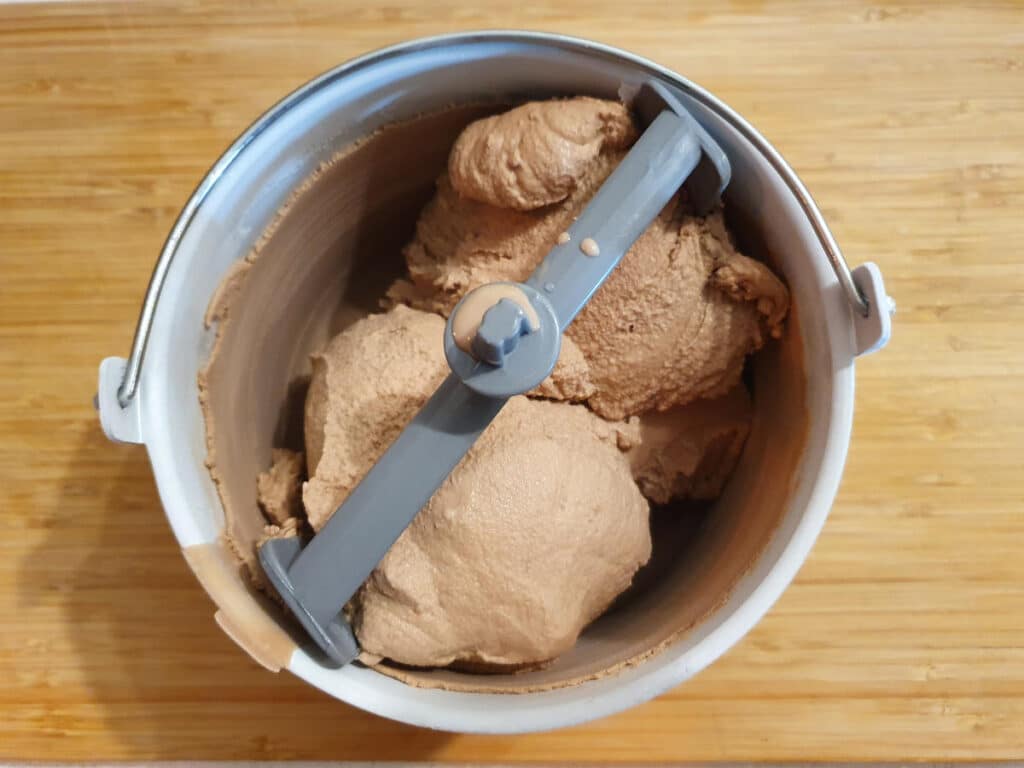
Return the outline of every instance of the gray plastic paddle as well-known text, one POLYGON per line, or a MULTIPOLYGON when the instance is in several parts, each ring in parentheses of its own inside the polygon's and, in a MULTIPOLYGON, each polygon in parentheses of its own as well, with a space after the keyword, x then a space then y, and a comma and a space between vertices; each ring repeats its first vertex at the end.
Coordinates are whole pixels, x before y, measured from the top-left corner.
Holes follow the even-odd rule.
POLYGON ((685 180, 692 204, 702 213, 718 200, 731 175, 727 157, 697 122, 659 84, 647 84, 639 92, 633 107, 650 125, 568 230, 568 240, 555 246, 524 284, 514 284, 529 300, 540 319, 539 328, 529 331, 521 305, 503 298, 484 314, 472 348, 478 355, 493 362, 484 362, 454 346, 451 322, 460 310, 456 306, 445 330, 445 351, 453 371, 304 549, 297 538, 268 540, 258 553, 269 580, 318 646, 339 666, 354 660, 360 650, 342 609, 512 395, 530 390, 548 376, 558 358, 561 334, 685 180))

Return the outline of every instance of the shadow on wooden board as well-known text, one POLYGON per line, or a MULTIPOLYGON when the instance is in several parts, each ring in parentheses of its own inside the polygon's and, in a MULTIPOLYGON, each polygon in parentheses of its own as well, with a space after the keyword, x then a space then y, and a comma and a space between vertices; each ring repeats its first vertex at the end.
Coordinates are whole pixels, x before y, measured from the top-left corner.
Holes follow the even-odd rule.
POLYGON ((111 446, 97 427, 80 430, 79 443, 62 475, 59 509, 41 511, 47 531, 46 542, 22 561, 18 577, 19 605, 57 604, 65 637, 52 639, 49 678, 76 681, 88 689, 82 697, 92 700, 75 722, 65 723, 68 732, 82 729, 105 732, 99 741, 109 741, 109 755, 91 751, 90 758, 195 759, 286 759, 421 760, 431 758, 451 737, 446 734, 398 724, 340 703, 285 672, 274 674, 258 666, 215 626, 213 605, 188 570, 161 509, 145 452, 140 446, 111 446))

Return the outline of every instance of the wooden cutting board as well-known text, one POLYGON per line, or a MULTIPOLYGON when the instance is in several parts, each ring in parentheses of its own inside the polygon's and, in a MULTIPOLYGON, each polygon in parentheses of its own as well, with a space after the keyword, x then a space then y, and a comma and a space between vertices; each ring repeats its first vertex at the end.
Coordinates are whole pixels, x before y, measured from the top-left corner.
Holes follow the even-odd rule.
POLYGON ((0 580, 0 759, 279 758, 596 761, 972 758, 1024 758, 1024 101, 1024 11, 1020 4, 723 3, 561 2, 554 4, 327 0, 319 3, 99 4, 0 5, 0 580), (142 448, 107 444, 90 405, 100 358, 126 354, 151 267, 177 212, 214 157, 258 114, 306 79, 363 51, 416 36, 488 26, 545 29, 587 36, 649 56, 710 88, 755 123, 796 168, 821 204, 850 262, 877 261, 899 306, 894 339, 885 352, 859 362, 855 434, 843 487, 823 536, 793 587, 742 644, 690 683, 628 713, 580 728, 518 738, 457 737, 397 725, 337 703, 293 678, 260 670, 213 625, 211 604, 188 572, 166 524, 142 448))

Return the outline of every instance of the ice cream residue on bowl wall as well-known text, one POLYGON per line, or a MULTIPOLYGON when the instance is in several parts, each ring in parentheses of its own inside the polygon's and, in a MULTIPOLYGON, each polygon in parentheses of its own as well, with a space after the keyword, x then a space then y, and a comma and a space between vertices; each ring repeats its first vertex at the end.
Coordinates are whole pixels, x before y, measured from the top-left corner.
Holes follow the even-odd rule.
MULTIPOLYGON (((789 301, 787 288, 766 265, 737 251, 720 210, 703 219, 692 216, 682 193, 663 210, 566 332, 560 360, 550 378, 530 394, 513 398, 380 564, 348 607, 365 662, 386 671, 408 667, 445 667, 491 673, 540 668, 570 650, 581 633, 626 590, 652 554, 650 507, 666 508, 718 497, 735 467, 750 428, 753 407, 742 375, 747 357, 783 332, 789 301)), ((464 293, 489 281, 526 279, 627 151, 639 133, 627 108, 617 102, 577 98, 529 103, 470 122, 454 139, 432 197, 423 208, 402 251, 404 272, 388 286, 381 277, 395 273, 374 263, 374 251, 396 250, 387 233, 366 244, 363 266, 370 284, 348 288, 362 294, 340 314, 308 309, 333 318, 302 324, 294 349, 312 351, 308 392, 296 386, 291 412, 277 432, 271 465, 252 481, 265 519, 227 526, 235 551, 261 585, 252 547, 261 536, 305 535, 320 528, 447 374, 442 347, 443 320, 464 293)), ((259 258, 259 247, 251 260, 229 278, 211 310, 211 319, 227 319, 238 282, 259 258)), ((209 391, 217 359, 216 351, 201 384, 209 435, 213 430, 209 391)), ((223 449, 215 455, 211 438, 209 465, 220 485, 223 449)), ((295 259, 301 259, 301 233, 295 233, 295 259)), ((294 358, 282 364, 302 371, 294 358)))

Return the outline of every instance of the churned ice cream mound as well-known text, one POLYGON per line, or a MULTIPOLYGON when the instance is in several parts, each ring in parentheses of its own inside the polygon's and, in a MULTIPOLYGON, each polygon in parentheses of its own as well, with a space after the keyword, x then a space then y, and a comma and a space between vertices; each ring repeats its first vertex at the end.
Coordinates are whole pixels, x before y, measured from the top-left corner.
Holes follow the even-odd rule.
MULTIPOLYGON (((705 220, 688 215, 682 198, 675 197, 629 252, 566 333, 587 362, 588 404, 602 416, 615 419, 723 394, 737 383, 746 355, 761 347, 767 338, 778 334, 788 308, 788 293, 782 282, 764 265, 737 252, 725 228, 720 210, 705 220)), ((434 198, 419 219, 415 239, 405 250, 410 280, 397 283, 389 293, 393 300, 447 314, 465 292, 489 281, 526 279, 624 156, 637 135, 622 104, 592 99, 533 102, 469 126, 456 143, 434 198), (577 126, 572 142, 565 138, 565 120, 577 126)))
POLYGON ((457 662, 495 666, 533 665, 552 659, 571 648, 584 627, 599 616, 630 583, 637 569, 649 560, 651 549, 647 503, 631 477, 629 463, 617 445, 613 428, 581 406, 536 401, 514 396, 389 552, 359 593, 354 628, 365 651, 417 666, 442 666, 457 662))
POLYGON ((778 333, 788 305, 788 291, 767 267, 738 253, 732 244, 719 211, 704 219, 684 215, 680 202, 674 200, 649 227, 566 332, 590 362, 590 377, 596 393, 587 400, 596 412, 615 420, 650 410, 660 410, 725 393, 739 382, 746 356, 761 347, 769 336, 778 333))
MULTIPOLYGON (((517 667, 547 661, 571 647, 584 627, 629 585, 636 570, 649 559, 648 505, 632 478, 629 461, 619 446, 625 426, 610 424, 581 406, 532 400, 514 396, 385 557, 354 601, 354 628, 364 652, 415 666, 441 666, 456 662, 517 667)), ((441 343, 444 323, 440 317, 399 306, 386 314, 369 316, 342 332, 316 357, 306 407, 306 440, 311 475, 302 493, 310 523, 318 531, 447 374, 441 343)))
POLYGON ((476 121, 466 128, 455 143, 449 158, 448 171, 454 190, 467 198, 502 208, 529 211, 564 200, 575 190, 580 179, 600 154, 630 146, 637 137, 632 118, 623 104, 583 97, 570 100, 528 103, 502 114, 476 121))

